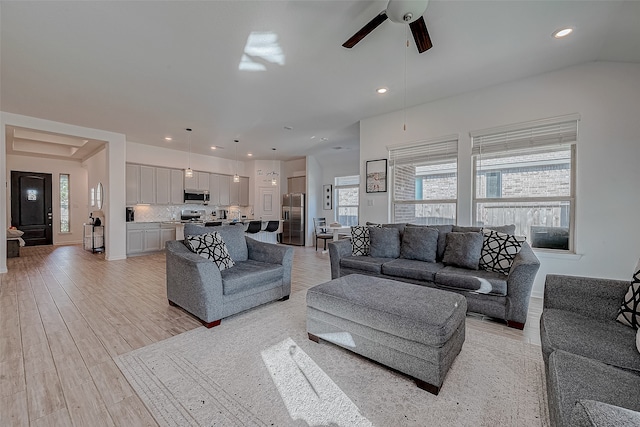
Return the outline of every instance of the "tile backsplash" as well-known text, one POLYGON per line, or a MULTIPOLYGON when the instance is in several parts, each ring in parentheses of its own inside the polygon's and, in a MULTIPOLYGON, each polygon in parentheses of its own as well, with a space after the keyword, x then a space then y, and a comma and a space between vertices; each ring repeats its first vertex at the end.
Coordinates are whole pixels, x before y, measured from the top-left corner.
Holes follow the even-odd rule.
MULTIPOLYGON (((197 210, 205 210, 207 217, 206 219, 210 219, 212 211, 216 211, 215 207, 207 206, 200 204, 184 204, 180 205, 137 205, 133 206, 135 213, 135 222, 150 222, 159 221, 180 220, 181 211, 184 209, 197 210)), ((252 206, 242 207, 233 206, 227 208, 228 212, 228 219, 234 219, 237 215, 238 210, 240 216, 244 215, 248 218, 253 217, 253 210, 252 206)))

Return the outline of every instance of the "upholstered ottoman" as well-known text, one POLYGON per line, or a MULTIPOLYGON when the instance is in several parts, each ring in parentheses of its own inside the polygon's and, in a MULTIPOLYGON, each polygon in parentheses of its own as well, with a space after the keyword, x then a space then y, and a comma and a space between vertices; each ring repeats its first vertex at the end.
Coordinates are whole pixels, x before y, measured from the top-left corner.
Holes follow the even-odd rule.
POLYGON ((452 363, 461 350, 465 336, 466 299, 459 294, 376 277, 354 274, 335 279, 309 289, 307 293, 307 329, 310 339, 317 342, 322 339, 338 345, 412 377, 418 386, 432 393, 437 394, 452 363))

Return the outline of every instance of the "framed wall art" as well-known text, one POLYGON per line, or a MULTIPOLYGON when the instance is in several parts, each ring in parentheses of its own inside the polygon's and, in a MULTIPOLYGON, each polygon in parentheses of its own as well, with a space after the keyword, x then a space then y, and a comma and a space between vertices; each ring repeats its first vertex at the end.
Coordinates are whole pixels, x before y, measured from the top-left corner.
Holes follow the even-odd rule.
POLYGON ((378 160, 366 161, 366 192, 369 193, 387 192, 387 159, 382 159, 378 160))
POLYGON ((323 191, 324 209, 327 210, 331 210, 332 208, 332 185, 330 184, 325 184, 327 185, 323 185, 323 191))

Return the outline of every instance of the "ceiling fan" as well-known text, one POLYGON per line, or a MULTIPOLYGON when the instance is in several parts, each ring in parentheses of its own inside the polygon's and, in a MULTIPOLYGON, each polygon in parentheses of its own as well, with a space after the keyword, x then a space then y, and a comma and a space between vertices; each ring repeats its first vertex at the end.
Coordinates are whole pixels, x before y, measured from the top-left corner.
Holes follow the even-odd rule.
POLYGON ((428 4, 428 0, 389 0, 386 10, 381 12, 345 42, 342 46, 346 48, 351 48, 359 42, 381 24, 388 18, 393 22, 407 24, 409 25, 415 41, 419 53, 422 53, 431 48, 432 44, 423 16, 428 4))

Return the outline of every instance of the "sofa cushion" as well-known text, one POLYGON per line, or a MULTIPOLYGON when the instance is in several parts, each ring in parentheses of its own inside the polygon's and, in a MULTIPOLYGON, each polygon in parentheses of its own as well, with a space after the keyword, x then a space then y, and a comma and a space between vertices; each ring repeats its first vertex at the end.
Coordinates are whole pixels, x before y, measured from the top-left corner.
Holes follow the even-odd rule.
POLYGON ((483 237, 482 233, 476 232, 452 232, 447 234, 446 241, 447 242, 442 262, 446 265, 451 265, 476 270, 478 270, 479 261, 481 254, 483 242, 483 237))
POLYGON ((234 263, 229 254, 225 243, 218 232, 215 232, 198 235, 190 235, 185 238, 187 247, 193 252, 204 258, 209 259, 214 262, 220 271, 233 267, 234 263))
POLYGON ((390 227, 372 227, 369 229, 370 243, 370 250, 369 255, 373 257, 384 258, 398 258, 400 255, 400 236, 399 229, 390 227))
POLYGON ((234 267, 221 272, 223 291, 224 296, 244 291, 248 289, 266 284, 283 278, 284 272, 284 268, 282 265, 270 264, 252 260, 236 263, 234 267))
POLYGON ((218 232, 221 236, 225 243, 229 253, 234 262, 245 261, 248 259, 248 251, 244 231, 244 227, 231 225, 210 227, 206 227, 193 224, 185 224, 184 235, 197 235, 214 232, 218 232))
POLYGON ((434 282, 435 273, 442 269, 444 266, 440 263, 427 262, 400 258, 386 262, 382 266, 382 273, 389 276, 400 277, 404 278, 434 282))
POLYGON ((432 263, 436 261, 439 234, 437 229, 426 227, 415 227, 407 226, 402 237, 402 242, 400 250, 400 257, 406 259, 424 261, 432 263))
POLYGON ((511 235, 515 234, 515 224, 510 224, 512 225, 492 226, 485 226, 481 229, 484 230, 492 230, 501 233, 507 234, 511 234, 511 235))
POLYGON ((614 320, 604 320, 592 318, 564 310, 545 308, 540 320, 541 330, 542 350, 546 357, 556 350, 561 350, 591 358, 602 362, 640 374, 640 358, 635 347, 635 335, 636 331, 614 320))
POLYGON ((636 339, 636 347, 639 353, 640 351, 640 329, 637 330, 636 339))
MULTIPOLYGON (((640 376, 625 371, 588 358, 559 350, 552 353, 549 359, 548 370, 549 408, 552 421, 552 425, 573 426, 580 425, 572 417, 576 408, 576 403, 581 401, 590 400, 601 402, 635 411, 640 411, 640 376)), ((618 425, 612 419, 612 423, 603 425, 611 426, 618 425)))
POLYGON ((463 268, 447 266, 436 273, 434 282, 439 286, 451 289, 470 291, 477 293, 504 296, 507 294, 507 279, 503 274, 482 270, 474 271, 463 268))
POLYGON ((340 266, 346 268, 354 269, 377 274, 381 274, 381 268, 384 263, 393 260, 393 258, 377 258, 369 256, 349 256, 340 259, 340 266))
POLYGON ((617 317, 618 321, 626 325, 636 328, 640 328, 640 259, 634 270, 635 272, 632 277, 631 283, 625 295, 617 317))
POLYGON ((478 268, 508 275, 512 264, 522 245, 526 241, 525 237, 511 235, 502 233, 487 229, 483 230, 483 243, 481 255, 478 268))
POLYGON ((481 232, 483 227, 479 226, 460 226, 454 225, 452 228, 452 232, 481 232))

